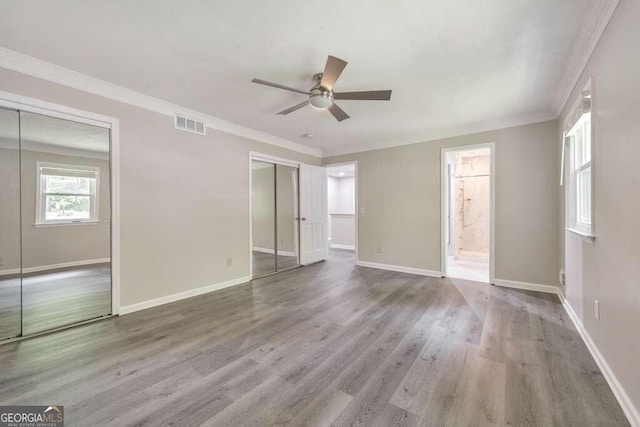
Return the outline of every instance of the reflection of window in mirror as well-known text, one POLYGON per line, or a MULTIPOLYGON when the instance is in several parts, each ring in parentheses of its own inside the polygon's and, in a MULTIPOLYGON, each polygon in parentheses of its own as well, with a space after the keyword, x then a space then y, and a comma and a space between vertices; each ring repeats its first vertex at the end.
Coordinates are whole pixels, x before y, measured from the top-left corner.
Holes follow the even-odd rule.
POLYGON ((38 162, 37 163, 36 225, 85 223, 98 221, 98 203, 97 190, 99 186, 99 167, 38 162))

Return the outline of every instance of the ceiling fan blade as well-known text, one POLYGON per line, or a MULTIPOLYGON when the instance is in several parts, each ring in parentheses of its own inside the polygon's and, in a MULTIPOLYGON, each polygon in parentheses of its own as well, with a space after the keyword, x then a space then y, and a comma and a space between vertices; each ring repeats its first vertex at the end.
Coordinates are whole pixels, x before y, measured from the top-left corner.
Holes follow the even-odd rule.
POLYGON ((265 85, 290 91, 308 95, 310 93, 307 91, 299 90, 297 89, 282 85, 255 78, 251 81, 254 83, 265 85))
POLYGON ((285 115, 304 107, 308 105, 309 104, 309 100, 308 100, 296 105, 277 113, 277 114, 281 115, 285 115))
POLYGON ((344 120, 349 118, 349 115, 340 108, 337 104, 333 103, 328 109, 333 116, 340 122, 344 120))
POLYGON ((343 71, 347 64, 347 62, 343 60, 329 55, 328 57, 320 84, 320 86, 328 90, 332 90, 335 83, 343 71))
POLYGON ((342 92, 334 93, 334 99, 345 100, 377 100, 386 101, 390 100, 392 90, 379 90, 377 91, 370 91, 348 92, 342 92))

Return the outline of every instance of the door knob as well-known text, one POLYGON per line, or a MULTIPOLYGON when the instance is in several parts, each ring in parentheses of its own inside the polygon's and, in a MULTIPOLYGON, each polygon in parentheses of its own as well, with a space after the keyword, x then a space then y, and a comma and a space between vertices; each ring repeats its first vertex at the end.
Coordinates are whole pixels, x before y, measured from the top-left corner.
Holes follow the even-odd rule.
POLYGON ((302 217, 301 219, 302 221, 306 221, 306 217, 302 217))

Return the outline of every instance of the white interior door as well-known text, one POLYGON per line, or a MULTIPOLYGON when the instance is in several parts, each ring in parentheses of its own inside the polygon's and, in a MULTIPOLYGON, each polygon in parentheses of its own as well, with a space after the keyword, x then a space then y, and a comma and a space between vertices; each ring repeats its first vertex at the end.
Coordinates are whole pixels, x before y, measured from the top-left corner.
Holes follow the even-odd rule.
POLYGON ((328 221, 327 202, 326 172, 324 168, 315 166, 300 164, 300 244, 301 248, 300 255, 300 263, 304 265, 324 260, 327 258, 328 250, 328 244, 327 225, 328 221))

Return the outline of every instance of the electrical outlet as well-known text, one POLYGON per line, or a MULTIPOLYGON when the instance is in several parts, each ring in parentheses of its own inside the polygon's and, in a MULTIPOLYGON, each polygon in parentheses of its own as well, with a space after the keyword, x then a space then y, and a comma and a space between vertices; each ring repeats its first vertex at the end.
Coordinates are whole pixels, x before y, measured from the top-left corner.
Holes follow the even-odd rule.
POLYGON ((3 265, 4 265, 4 256, 0 256, 0 266, 3 265))
POLYGON ((382 248, 383 247, 379 246, 377 248, 377 253, 380 254, 382 253, 382 248))
POLYGON ((563 288, 566 284, 566 282, 565 271, 561 269, 559 272, 559 282, 563 288))
POLYGON ((227 257, 226 262, 227 267, 233 266, 233 258, 231 257, 227 257))
POLYGON ((598 321, 600 321, 600 304, 598 299, 594 299, 594 311, 595 319, 598 321))
POLYGON ((364 214, 365 213, 365 209, 364 208, 360 208, 360 214, 364 214))

